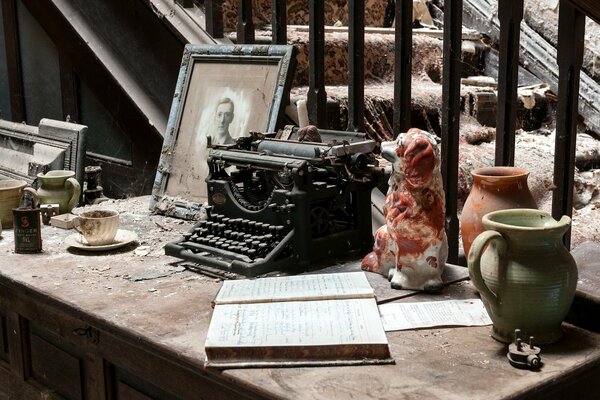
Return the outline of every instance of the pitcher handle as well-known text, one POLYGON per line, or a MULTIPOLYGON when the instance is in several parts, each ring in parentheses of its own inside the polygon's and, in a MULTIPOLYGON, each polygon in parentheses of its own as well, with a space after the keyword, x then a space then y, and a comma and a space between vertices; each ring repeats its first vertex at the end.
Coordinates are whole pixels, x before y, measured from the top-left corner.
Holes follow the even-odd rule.
POLYGON ((68 189, 71 187, 73 192, 71 197, 68 203, 66 212, 70 212, 77 204, 79 200, 81 193, 81 187, 78 181, 74 178, 70 177, 65 182, 64 187, 68 189))
POLYGON ((499 300, 497 295, 491 291, 485 283, 481 274, 481 268, 480 263, 483 252, 492 240, 496 240, 497 244, 497 252, 499 263, 498 269, 502 264, 506 254, 507 246, 506 241, 500 233, 492 230, 488 230, 477 236, 470 249, 468 257, 468 263, 469 275, 475 286, 479 290, 481 294, 495 310, 499 310, 499 300))

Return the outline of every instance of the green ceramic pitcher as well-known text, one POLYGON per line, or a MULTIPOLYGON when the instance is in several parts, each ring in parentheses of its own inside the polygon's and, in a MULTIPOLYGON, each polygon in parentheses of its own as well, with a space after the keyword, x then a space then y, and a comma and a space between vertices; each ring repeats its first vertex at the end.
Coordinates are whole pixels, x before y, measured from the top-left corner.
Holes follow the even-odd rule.
POLYGON ((510 209, 487 213, 481 221, 487 230, 478 236, 473 243, 468 256, 469 273, 473 283, 480 293, 483 302, 493 322, 492 337, 502 342, 509 343, 513 340, 515 329, 520 329, 523 337, 534 336, 534 344, 546 344, 554 342, 562 337, 561 324, 568 312, 574 297, 578 275, 576 263, 562 241, 562 237, 568 229, 571 221, 568 216, 563 216, 560 221, 555 221, 547 212, 531 209, 510 209))
POLYGON ((37 174, 39 184, 38 193, 40 204, 59 204, 59 213, 62 214, 69 212, 77 205, 81 192, 81 187, 78 181, 74 178, 75 172, 67 170, 53 170, 43 174, 37 174))

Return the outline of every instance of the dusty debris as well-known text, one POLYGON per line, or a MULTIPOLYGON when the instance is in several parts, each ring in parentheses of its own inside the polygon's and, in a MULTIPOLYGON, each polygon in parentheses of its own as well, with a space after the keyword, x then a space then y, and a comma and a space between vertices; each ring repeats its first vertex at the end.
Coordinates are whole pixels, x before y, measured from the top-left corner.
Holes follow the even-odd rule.
POLYGON ((152 280, 161 278, 173 275, 182 272, 186 270, 186 268, 179 266, 175 266, 166 270, 154 271, 149 271, 134 275, 131 275, 125 278, 133 282, 152 280))
POLYGON ((149 246, 140 246, 134 250, 134 254, 138 256, 145 256, 149 254, 151 250, 151 247, 149 246))

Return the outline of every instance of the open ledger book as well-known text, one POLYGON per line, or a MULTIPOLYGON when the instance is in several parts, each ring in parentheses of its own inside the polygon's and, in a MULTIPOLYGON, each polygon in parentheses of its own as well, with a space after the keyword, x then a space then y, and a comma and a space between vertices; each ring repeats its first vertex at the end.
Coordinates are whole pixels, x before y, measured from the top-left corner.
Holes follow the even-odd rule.
POLYGON ((225 281, 214 301, 214 310, 205 345, 208 367, 228 368, 286 366, 339 365, 393 363, 373 291, 363 272, 342 273, 266 278, 250 280, 225 281))

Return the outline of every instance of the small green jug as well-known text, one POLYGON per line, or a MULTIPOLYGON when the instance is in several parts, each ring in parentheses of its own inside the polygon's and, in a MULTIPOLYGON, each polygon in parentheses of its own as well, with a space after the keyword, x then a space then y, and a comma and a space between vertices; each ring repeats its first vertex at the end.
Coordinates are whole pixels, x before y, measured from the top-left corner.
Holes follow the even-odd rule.
POLYGON ((67 170, 53 170, 43 174, 37 174, 39 185, 37 192, 39 198, 40 204, 59 204, 59 213, 62 214, 69 212, 77 205, 81 192, 81 187, 78 181, 74 178, 75 172, 67 170))
POLYGON ((477 236, 471 247, 468 257, 469 274, 473 283, 480 293, 483 302, 493 322, 492 337, 504 343, 512 343, 515 329, 520 329, 526 339, 533 335, 535 344, 547 344, 559 340, 562 336, 561 324, 568 312, 574 297, 578 275, 576 263, 561 239, 570 226, 571 219, 565 215, 557 222, 547 212, 531 209, 509 209, 488 213, 481 220, 487 230, 477 236))

